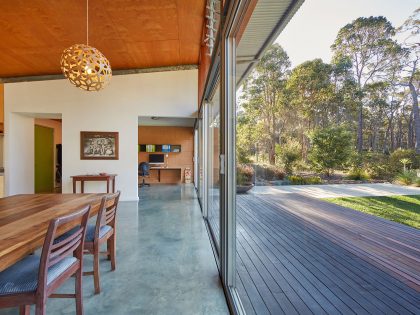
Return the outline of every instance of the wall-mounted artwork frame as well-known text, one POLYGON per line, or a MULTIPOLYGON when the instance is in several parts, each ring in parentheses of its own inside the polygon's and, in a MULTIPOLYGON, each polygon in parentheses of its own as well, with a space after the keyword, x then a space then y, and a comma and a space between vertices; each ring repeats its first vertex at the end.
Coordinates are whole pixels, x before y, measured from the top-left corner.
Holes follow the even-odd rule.
POLYGON ((119 132, 106 132, 84 131, 80 131, 80 160, 119 160, 119 132))

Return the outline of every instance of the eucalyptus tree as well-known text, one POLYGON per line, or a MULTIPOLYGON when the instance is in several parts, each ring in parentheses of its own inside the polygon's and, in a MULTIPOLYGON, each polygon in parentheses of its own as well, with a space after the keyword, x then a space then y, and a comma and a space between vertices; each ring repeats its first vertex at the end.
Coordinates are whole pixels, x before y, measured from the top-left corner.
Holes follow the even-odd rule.
POLYGON ((346 25, 340 29, 334 43, 331 47, 334 53, 333 60, 334 63, 350 62, 352 66, 352 74, 356 87, 355 96, 358 103, 357 134, 357 149, 359 153, 363 150, 363 123, 364 109, 367 103, 365 96, 366 89, 368 85, 385 80, 388 74, 394 67, 400 56, 401 49, 392 37, 395 35, 395 29, 385 17, 380 16, 378 17, 361 17, 346 25))
POLYGON ((281 132, 284 127, 284 116, 283 114, 285 101, 284 90, 285 83, 290 71, 290 62, 287 54, 280 45, 274 44, 265 53, 243 86, 243 100, 242 105, 246 113, 252 120, 255 125, 253 130, 258 130, 261 139, 268 155, 268 162, 274 166, 276 154, 275 150, 276 146, 280 141, 281 132))
POLYGON ((247 111, 240 110, 237 114, 237 129, 236 148, 237 158, 239 163, 247 163, 251 162, 250 157, 255 154, 259 154, 257 152, 258 147, 261 143, 262 137, 261 129, 255 116, 251 113, 247 111))
MULTIPOLYGON (((388 92, 386 83, 382 82, 377 82, 366 86, 364 92, 366 101, 366 105, 364 109, 365 123, 365 135, 368 141, 365 145, 370 151, 379 151, 382 146, 384 151, 388 151, 388 143, 390 137, 391 147, 392 149, 395 143, 394 136, 394 130, 392 127, 394 110, 393 112, 392 110, 391 119, 388 123, 388 129, 386 132, 383 127, 386 126, 386 118, 389 105, 387 98, 388 92)), ((392 103, 391 108, 393 108, 394 103, 392 103)))
POLYGON ((420 118, 418 98, 420 87, 420 74, 419 70, 420 56, 420 7, 410 16, 398 30, 399 35, 404 38, 402 45, 404 49, 404 54, 402 70, 402 79, 400 84, 408 87, 409 88, 412 100, 412 117, 414 124, 415 147, 416 153, 420 153, 420 118))
POLYGON ((287 82, 286 87, 289 109, 295 113, 295 117, 299 118, 299 122, 295 121, 295 125, 299 127, 298 135, 301 145, 302 157, 306 160, 309 144, 308 131, 321 127, 325 127, 337 121, 333 118, 337 115, 338 109, 335 87, 332 81, 333 66, 325 63, 320 59, 307 61, 299 65, 293 69, 287 82))
POLYGON ((334 86, 331 81, 331 77, 333 69, 331 65, 324 63, 320 58, 315 60, 307 61, 296 67, 292 70, 290 77, 287 82, 287 86, 291 99, 291 104, 296 108, 301 109, 308 121, 308 129, 321 126, 324 127, 330 124, 332 116, 336 113, 334 101, 335 101, 335 95, 334 86))

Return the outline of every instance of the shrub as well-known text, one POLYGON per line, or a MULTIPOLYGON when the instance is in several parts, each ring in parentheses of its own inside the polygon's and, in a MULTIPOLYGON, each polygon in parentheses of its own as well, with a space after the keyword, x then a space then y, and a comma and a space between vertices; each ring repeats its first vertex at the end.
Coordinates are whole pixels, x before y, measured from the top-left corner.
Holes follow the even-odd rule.
POLYGON ((236 149, 236 153, 238 162, 242 164, 251 163, 251 159, 250 159, 247 151, 238 145, 237 145, 236 149))
POLYGON ((290 139, 281 145, 276 145, 276 154, 279 158, 284 167, 287 174, 291 174, 293 170, 293 167, 298 160, 300 159, 301 155, 301 148, 299 142, 293 139, 290 139))
POLYGON ((415 169, 420 168, 420 154, 416 154, 414 150, 398 149, 393 152, 390 156, 389 162, 390 164, 390 171, 394 174, 401 172, 404 168, 404 163, 405 165, 410 167, 408 168, 415 169))
POLYGON ((274 175, 275 180, 283 180, 285 178, 285 174, 284 170, 283 170, 279 168, 276 167, 273 169, 274 175))
POLYGON ((414 183, 416 183, 419 178, 417 177, 417 173, 413 171, 406 171, 397 175, 394 180, 397 183, 403 185, 410 185, 414 183))
POLYGON ((418 177, 414 182, 414 184, 416 187, 420 187, 420 177, 418 177))
POLYGON ((362 168, 365 162, 366 156, 366 155, 358 153, 357 151, 352 151, 349 156, 349 157, 345 166, 348 168, 362 168))
POLYGON ((292 175, 288 176, 288 181, 289 181, 291 185, 299 185, 303 184, 303 177, 301 176, 295 175, 292 175))
POLYGON ((344 128, 339 126, 337 127, 331 127, 318 130, 312 133, 310 137, 312 146, 309 157, 315 169, 315 170, 324 172, 328 177, 333 173, 334 169, 340 168, 347 164, 351 154, 352 144, 352 138, 350 133, 344 128))
POLYGON ((403 164, 403 171, 406 172, 407 170, 407 165, 413 164, 412 163, 412 161, 408 158, 404 158, 400 160, 400 163, 403 164))
POLYGON ((311 165, 310 165, 302 159, 301 159, 297 161, 296 161, 294 165, 295 165, 295 169, 302 172, 309 172, 311 169, 311 165))
POLYGON ((237 181, 237 185, 245 185, 252 184, 253 181, 254 171, 253 167, 245 164, 238 164, 237 167, 237 175, 236 173, 237 178, 236 183, 237 181))
POLYGON ((305 178, 307 184, 321 184, 322 182, 321 178, 318 176, 313 176, 305 178))
POLYGON ((369 174, 363 169, 361 168, 352 168, 347 175, 346 178, 352 180, 366 180, 370 178, 369 174))
POLYGON ((357 178, 361 175, 365 175, 369 178, 376 179, 381 179, 392 180, 395 176, 395 175, 401 171, 401 169, 392 170, 390 163, 390 156, 382 153, 376 152, 370 152, 359 154, 356 151, 351 157, 348 164, 350 169, 350 179, 367 179, 365 178, 357 178), (356 174, 359 172, 356 170, 364 170, 365 174, 356 174))
POLYGON ((321 184, 322 182, 321 178, 318 176, 313 176, 305 177, 298 175, 291 175, 287 177, 291 185, 306 185, 321 184))
POLYGON ((370 178, 379 179, 384 179, 391 180, 395 174, 391 171, 389 161, 389 156, 382 153, 370 152, 363 155, 363 167, 370 178))
POLYGON ((283 180, 285 176, 285 172, 280 168, 276 166, 264 164, 254 164, 254 168, 257 178, 259 178, 270 181, 279 180, 283 180))

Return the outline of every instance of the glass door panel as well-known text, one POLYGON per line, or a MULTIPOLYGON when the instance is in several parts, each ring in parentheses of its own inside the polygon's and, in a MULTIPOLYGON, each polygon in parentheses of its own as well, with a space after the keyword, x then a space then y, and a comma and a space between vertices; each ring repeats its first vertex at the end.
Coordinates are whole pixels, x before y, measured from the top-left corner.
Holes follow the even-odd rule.
POLYGON ((204 185, 204 168, 203 170, 204 162, 203 150, 204 138, 203 127, 203 123, 202 119, 199 119, 198 124, 198 166, 197 170, 198 174, 198 197, 203 208, 204 185))
POLYGON ((220 247, 220 163, 219 159, 220 153, 220 90, 218 86, 211 100, 207 105, 207 109, 206 114, 209 116, 207 120, 208 124, 207 128, 208 132, 207 159, 208 163, 208 220, 218 251, 220 247))

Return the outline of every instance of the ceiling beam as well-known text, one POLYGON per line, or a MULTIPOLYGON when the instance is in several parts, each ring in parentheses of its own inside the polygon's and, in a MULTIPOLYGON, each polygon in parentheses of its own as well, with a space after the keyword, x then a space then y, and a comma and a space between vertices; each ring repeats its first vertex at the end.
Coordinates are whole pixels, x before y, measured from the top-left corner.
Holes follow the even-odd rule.
MULTIPOLYGON (((189 65, 183 65, 171 66, 148 68, 126 69, 119 70, 115 70, 111 73, 115 76, 122 75, 137 74, 144 73, 161 72, 174 71, 191 70, 198 69, 198 65, 191 64, 189 65)), ((28 76, 10 77, 0 78, 0 83, 15 83, 22 82, 41 81, 56 80, 65 79, 64 75, 60 74, 50 75, 28 76)))

